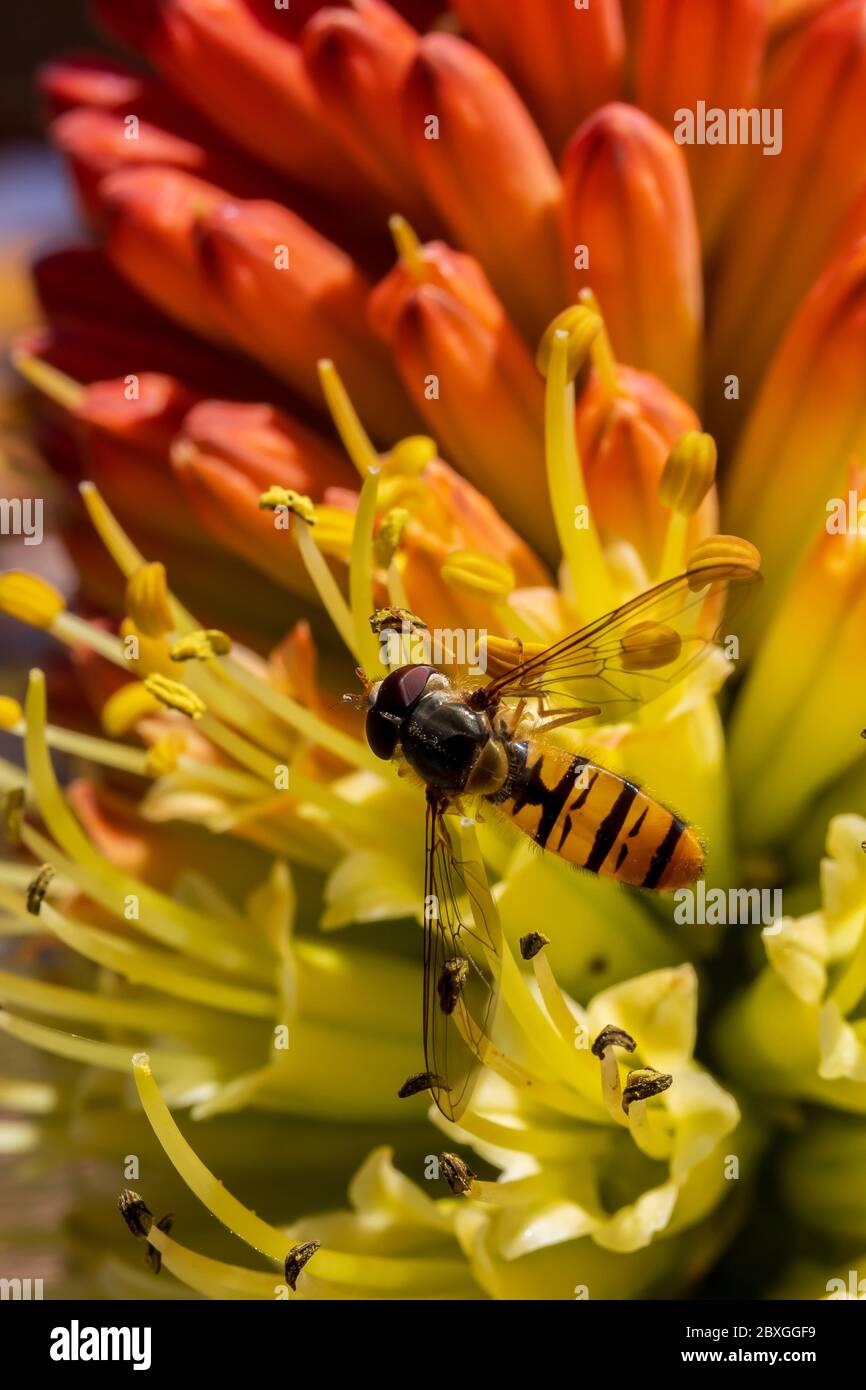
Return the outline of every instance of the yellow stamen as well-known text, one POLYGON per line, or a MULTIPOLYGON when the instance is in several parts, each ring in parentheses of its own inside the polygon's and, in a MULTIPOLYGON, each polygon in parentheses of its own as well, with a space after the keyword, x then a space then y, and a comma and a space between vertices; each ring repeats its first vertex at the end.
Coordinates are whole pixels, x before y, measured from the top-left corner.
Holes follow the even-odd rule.
POLYGON ((472 551, 465 550, 452 552, 442 564, 440 572, 446 583, 463 593, 490 601, 505 601, 513 591, 516 583, 514 571, 507 562, 498 558, 472 551))
POLYGON ((148 751, 146 757, 146 768, 149 775, 157 779, 168 775, 176 770, 179 758, 186 749, 186 738, 178 731, 172 731, 153 744, 148 751))
POLYGON ((336 630, 354 657, 358 659, 354 625, 351 612, 332 572, 318 546, 318 527, 315 539, 311 527, 301 525, 295 529, 295 535, 302 561, 322 603, 336 630))
POLYGON ((9 844, 17 847, 21 842, 21 829, 26 802, 26 793, 24 788, 16 785, 6 792, 2 801, 2 824, 5 836, 9 844))
POLYGON ((407 437, 397 442, 385 457, 383 468, 387 474, 410 478, 418 476, 428 464, 438 457, 438 446, 435 440, 428 436, 416 435, 407 437))
POLYGON ((567 364, 567 375, 572 381, 582 367, 593 343, 602 327, 600 316, 582 305, 574 305, 560 313, 548 326, 541 339, 536 358, 538 369, 546 378, 549 374, 555 342, 560 334, 565 335, 568 347, 567 364))
POLYGON ((379 457, 365 431, 334 365, 329 359, 321 359, 318 364, 319 377, 328 408, 346 450, 362 479, 366 479, 371 469, 379 466, 379 457))
POLYGON ((274 484, 264 493, 259 497, 259 508, 266 510, 275 510, 284 508, 309 525, 315 524, 316 518, 314 506, 311 499, 307 496, 274 484))
POLYGON ((65 610, 66 604, 62 594, 52 585, 40 577, 21 571, 11 570, 0 575, 0 611, 17 620, 42 629, 48 629, 57 617, 65 610))
POLYGON ((145 685, 147 690, 163 704, 170 708, 182 713, 195 720, 200 719, 206 711, 206 704, 189 687, 179 682, 171 680, 159 674, 152 674, 146 678, 145 685))
POLYGON ((144 564, 129 578, 126 589, 126 605, 129 615, 139 630, 148 637, 157 638, 172 630, 174 621, 169 599, 165 566, 159 561, 144 564))
POLYGON ((147 687, 143 682, 133 681, 122 686, 111 695, 103 706, 100 717, 103 729, 111 738, 121 738, 136 726, 141 719, 152 716, 162 710, 163 704, 147 687))
POLYGON ((18 701, 10 697, 0 696, 0 729, 7 730, 12 728, 22 720, 22 708, 18 701))
MULTIPOLYGON (((757 575, 760 567, 760 553, 752 543, 739 537, 724 535, 715 535, 703 541, 688 558, 688 570, 698 570, 723 564, 737 565, 757 575)), ((693 586, 698 591, 701 586, 699 574, 693 586)))
POLYGON ((231 640, 225 633, 216 629, 200 629, 182 637, 173 643, 170 649, 170 659, 175 662, 182 662, 190 660, 210 660, 217 656, 227 655, 231 649, 231 640))
POLYGON ((355 635, 355 651, 359 661, 368 674, 381 670, 382 666, 379 647, 369 625, 369 618, 375 608, 373 582, 373 531, 376 514, 380 467, 376 464, 371 466, 361 488, 357 508, 350 571, 350 603, 355 635))
MULTIPOLYGON (((87 1065, 124 1073, 128 1071, 130 1054, 129 1045, 113 1044, 66 1033, 4 1012, 0 1012, 0 1028, 9 1035, 52 1054, 87 1065)), ((209 1058, 188 1053, 172 1053, 162 1052, 156 1060, 174 1079, 185 1078, 188 1084, 196 1080, 203 1081, 212 1074, 213 1064, 209 1058)))
POLYGON ((409 518, 409 513, 405 508, 393 507, 383 516, 374 544, 374 558, 377 565, 384 569, 389 567, 400 545, 405 528, 409 518))
POLYGON ((659 498, 672 512, 668 525, 659 575, 660 579, 668 578, 680 572, 683 567, 689 519, 699 508, 714 482, 717 462, 717 449, 713 437, 696 429, 686 433, 675 443, 669 454, 659 484, 659 498))
POLYGON ((422 243, 407 219, 398 213, 389 218, 389 227, 400 262, 413 279, 420 281, 424 280, 424 263, 421 255, 422 243))
POLYGON ((610 340, 597 298, 591 289, 585 288, 580 291, 578 296, 580 303, 598 316, 600 324, 599 329, 591 344, 590 355, 600 383, 609 398, 615 397, 619 390, 617 366, 610 340))
POLYGON ((590 511, 581 461, 577 447, 574 421, 575 395, 570 366, 573 356, 572 337, 567 331, 556 330, 550 340, 545 399, 545 428, 548 483, 553 513, 563 555, 568 567, 573 593, 579 603, 582 617, 588 620, 614 608, 616 601, 594 520, 590 511))
POLYGON ((659 485, 659 497, 664 505, 686 516, 694 515, 714 483, 717 461, 717 448, 712 435, 693 429, 680 437, 672 447, 662 473, 659 485))
POLYGON ((55 367, 28 353, 21 351, 12 353, 12 363, 16 370, 32 385, 44 395, 67 411, 74 412, 80 405, 85 395, 85 388, 73 379, 55 367))

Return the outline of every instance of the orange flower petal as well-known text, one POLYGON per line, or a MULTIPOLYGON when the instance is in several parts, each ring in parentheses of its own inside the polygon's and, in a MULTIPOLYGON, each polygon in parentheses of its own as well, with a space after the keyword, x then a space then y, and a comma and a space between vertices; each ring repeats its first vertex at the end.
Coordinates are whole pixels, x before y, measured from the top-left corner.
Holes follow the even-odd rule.
POLYGON ((319 406, 322 400, 316 361, 322 357, 333 359, 367 428, 389 443, 399 434, 411 432, 417 422, 407 405, 390 362, 368 327, 366 309, 369 282, 349 256, 288 210, 274 203, 226 201, 211 209, 201 228, 200 248, 215 298, 220 301, 223 325, 234 341, 319 406))
POLYGON ((573 298, 587 285, 596 293, 618 360, 653 372, 688 399, 695 398, 702 321, 702 288, 699 240, 684 157, 671 136, 641 111, 616 102, 595 113, 574 136, 563 158, 566 242, 573 298))
MULTIPOLYGON (((635 548, 650 575, 655 574, 660 563, 671 512, 659 499, 659 482, 672 446, 683 434, 698 427, 695 411, 658 379, 628 368, 618 367, 619 393, 611 398, 593 372, 577 404, 578 440, 592 513, 605 546, 624 539, 635 548)), ((716 490, 712 489, 688 523, 688 540, 691 547, 717 528, 716 490)))
POLYGON ((220 324, 209 281, 202 270, 199 246, 201 220, 227 197, 219 188, 177 170, 149 169, 124 169, 109 175, 101 184, 101 194, 106 210, 106 234, 108 254, 117 268, 147 298, 153 301, 169 316, 209 338, 224 342, 227 336, 220 324))
POLYGON ((826 513, 827 500, 843 494, 850 458, 866 456, 866 402, 863 390, 863 363, 866 358, 866 240, 862 240, 835 261, 804 299, 771 363, 726 480, 726 526, 753 539, 762 552, 765 583, 759 600, 761 611, 768 611, 826 513))
POLYGON ((302 33, 302 52, 332 134, 347 156, 388 204, 421 225, 430 223, 430 210, 420 186, 400 122, 393 120, 407 76, 418 49, 418 33, 389 6, 377 0, 356 0, 352 9, 325 8, 312 18, 302 33))
POLYGON ((408 146, 430 200, 456 240, 481 261, 517 324, 535 341, 550 318, 562 308, 563 292, 558 251, 558 223, 561 200, 560 182, 541 135, 519 97, 499 69, 475 47, 451 35, 436 32, 423 38, 409 77, 406 109, 408 146))
POLYGON ((543 441, 544 387, 530 356, 476 262, 440 247, 423 248, 424 259, 415 276, 401 263, 370 297, 371 319, 388 340, 407 391, 445 453, 492 501, 506 517, 513 517, 531 544, 546 556, 556 552, 546 484, 543 441))
POLYGON ((509 76, 535 116, 554 152, 558 154, 577 126, 593 109, 619 96, 625 53, 625 37, 619 0, 594 0, 584 9, 553 0, 454 0, 453 8, 485 50, 509 76))
POLYGON ((759 145, 748 147, 737 233, 725 241, 726 253, 719 273, 710 378, 719 383, 732 372, 740 377, 742 402, 750 403, 777 340, 798 301, 822 267, 839 224, 866 176, 866 4, 861 0, 847 0, 824 11, 779 47, 757 105, 783 112, 782 152, 765 158, 759 145))
MULTIPOLYGON (((158 5, 134 6, 145 13, 130 18, 134 46, 145 53, 173 87, 239 146, 309 186, 326 192, 361 193, 362 184, 326 131, 327 123, 297 43, 259 22, 243 0, 166 0, 158 5)), ((127 23, 114 5, 104 5, 114 22, 127 23)))
MULTIPOLYGON (((658 0, 642 7, 635 77, 635 99, 665 130, 674 131, 677 111, 683 108, 696 110, 698 100, 704 100, 707 107, 735 108, 752 106, 758 83, 768 28, 768 0, 706 0, 696 5, 693 0, 658 0)), ((710 248, 717 240, 723 218, 735 194, 744 151, 742 147, 693 144, 683 146, 704 245, 710 248)))

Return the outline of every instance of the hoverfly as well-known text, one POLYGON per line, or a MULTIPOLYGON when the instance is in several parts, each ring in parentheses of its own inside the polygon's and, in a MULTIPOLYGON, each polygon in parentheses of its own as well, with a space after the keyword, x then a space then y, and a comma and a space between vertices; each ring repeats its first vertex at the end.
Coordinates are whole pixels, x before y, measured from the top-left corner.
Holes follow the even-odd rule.
POLYGON ((406 765, 425 784, 427 801, 424 900, 424 1048, 427 1071, 407 1084, 406 1094, 429 1088, 444 1116, 456 1121, 468 1103, 480 1059, 479 1039, 488 1038, 498 990, 497 946, 469 863, 457 854, 445 816, 472 797, 496 809, 538 845, 574 865, 634 886, 667 892, 694 882, 702 872, 705 852, 695 829, 637 785, 583 756, 545 741, 545 731, 595 716, 610 724, 628 720, 646 703, 678 686, 719 643, 721 619, 730 590, 741 590, 761 576, 751 564, 732 561, 702 564, 662 583, 552 645, 508 666, 480 685, 458 683, 430 664, 403 665, 369 687, 365 736, 374 755, 406 765))

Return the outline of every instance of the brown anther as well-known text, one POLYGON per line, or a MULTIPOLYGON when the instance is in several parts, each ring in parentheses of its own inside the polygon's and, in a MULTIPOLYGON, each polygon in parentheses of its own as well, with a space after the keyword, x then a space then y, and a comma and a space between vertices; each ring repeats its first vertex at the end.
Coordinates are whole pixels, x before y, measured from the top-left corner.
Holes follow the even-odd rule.
POLYGON ((445 963, 437 983, 437 989, 441 1011, 447 1015, 452 1014, 456 1007, 469 972, 469 962, 463 957, 454 957, 445 963))
POLYGON ((614 1025, 608 1025, 598 1034, 591 1047, 591 1051, 594 1056, 601 1058, 607 1049, 614 1046, 619 1047, 629 1052, 634 1052, 637 1045, 635 1041, 625 1030, 614 1025))
POLYGON ((126 1188, 120 1195, 118 1202, 118 1208, 131 1233, 138 1238, 145 1238, 149 1235, 153 1222, 152 1214, 141 1196, 132 1190, 126 1188))
POLYGON ((297 1280, 306 1265, 322 1244, 317 1240, 311 1240, 297 1245, 292 1248, 286 1257, 284 1269, 285 1280, 292 1291, 296 1291, 297 1280))
POLYGON ((522 958, 527 961, 531 960, 550 944, 550 939, 540 932, 531 932, 520 938, 520 950, 522 958))
POLYGON ((649 1099, 669 1089, 673 1082, 673 1077, 669 1074, 662 1073, 652 1068, 644 1068, 629 1071, 623 1093, 622 1104, 623 1111, 627 1114, 632 1103, 649 1099))
POLYGON ((405 625, 412 631, 419 630, 426 630, 427 625, 415 614, 409 610, 395 606, 378 609, 371 615, 369 620, 372 631, 377 635, 386 630, 402 630, 405 625))
MULTIPOLYGON (((152 1244, 148 1243, 145 1259, 148 1266, 155 1275, 160 1274, 162 1259, 162 1252, 152 1244)), ((157 1229, 168 1235, 171 1231, 175 1218, 173 1213, 169 1213, 156 1223, 157 1229)))
POLYGON ((34 916, 38 916, 51 881, 55 875, 56 871, 51 865, 45 863, 28 886, 26 892, 26 907, 28 912, 34 916))
POLYGON ((440 1158, 440 1173, 445 1179, 454 1195, 468 1195, 476 1178, 475 1174, 460 1157, 452 1153, 441 1153, 440 1158))
POLYGON ((421 1093, 441 1086, 441 1079, 430 1072, 422 1072, 411 1076, 405 1081, 397 1092, 398 1098, 402 1099, 409 1098, 421 1093))

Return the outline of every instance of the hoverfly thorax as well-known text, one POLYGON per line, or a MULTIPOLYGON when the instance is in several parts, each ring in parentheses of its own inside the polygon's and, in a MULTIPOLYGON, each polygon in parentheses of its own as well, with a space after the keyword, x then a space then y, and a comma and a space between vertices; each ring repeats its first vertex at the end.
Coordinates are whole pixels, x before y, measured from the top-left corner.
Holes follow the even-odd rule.
POLYGON ((451 794, 466 792, 489 795, 503 785, 508 773, 508 754, 504 743, 495 736, 488 713, 472 708, 442 672, 433 667, 419 664, 397 668, 371 689, 365 732, 372 751, 380 758, 391 759, 399 753, 428 787, 451 794))

